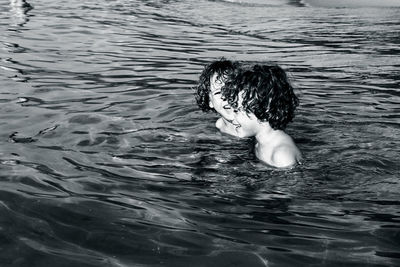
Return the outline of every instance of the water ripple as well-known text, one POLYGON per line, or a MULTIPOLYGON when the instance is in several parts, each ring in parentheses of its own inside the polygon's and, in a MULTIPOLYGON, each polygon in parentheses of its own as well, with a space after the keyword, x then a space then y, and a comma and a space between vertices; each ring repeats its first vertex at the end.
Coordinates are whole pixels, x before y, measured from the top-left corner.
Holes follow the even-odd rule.
POLYGON ((96 1, 37 1, 31 5, 24 1, 11 0, 10 5, 0 6, 0 27, 5 32, 0 38, 0 171, 0 238, 3 242, 1 261, 7 266, 79 265, 84 266, 269 266, 315 265, 320 266, 394 266, 399 264, 399 165, 399 66, 398 59, 399 29, 398 8, 334 8, 318 7, 299 1, 276 0, 267 4, 262 1, 138 1, 116 0, 100 4, 96 1), (276 62, 287 70, 301 102, 295 120, 286 128, 304 153, 305 163, 290 170, 278 170, 262 164, 255 158, 252 139, 242 140, 223 135, 215 129, 216 113, 200 113, 196 106, 193 89, 205 64, 222 56, 250 63, 276 62))

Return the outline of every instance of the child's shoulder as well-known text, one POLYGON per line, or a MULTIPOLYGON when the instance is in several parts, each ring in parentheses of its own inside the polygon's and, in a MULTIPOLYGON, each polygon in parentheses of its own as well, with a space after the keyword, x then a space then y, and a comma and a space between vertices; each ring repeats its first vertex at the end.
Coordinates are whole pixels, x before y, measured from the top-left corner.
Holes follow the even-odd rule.
POLYGON ((294 143, 292 144, 283 144, 276 147, 275 148, 272 154, 271 160, 272 160, 274 166, 279 167, 288 167, 292 166, 296 164, 300 161, 301 157, 301 154, 299 150, 295 144, 294 143))
POLYGON ((288 167, 292 166, 298 163, 302 158, 300 150, 297 147, 292 138, 283 131, 277 132, 269 143, 269 145, 261 145, 259 152, 260 159, 273 166, 281 168, 288 167))

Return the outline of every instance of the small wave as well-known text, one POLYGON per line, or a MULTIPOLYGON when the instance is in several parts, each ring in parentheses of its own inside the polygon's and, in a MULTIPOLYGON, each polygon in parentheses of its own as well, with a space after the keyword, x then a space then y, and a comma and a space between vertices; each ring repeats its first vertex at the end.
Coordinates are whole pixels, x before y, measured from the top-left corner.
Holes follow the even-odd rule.
POLYGON ((345 7, 349 8, 360 7, 400 7, 400 2, 397 0, 382 0, 378 1, 372 0, 354 0, 350 1, 346 0, 338 0, 334 1, 322 0, 303 0, 305 4, 306 4, 317 7, 321 7, 340 8, 345 7))
POLYGON ((221 2, 238 5, 242 6, 257 7, 263 7, 278 6, 287 5, 300 6, 304 6, 304 5, 301 0, 276 0, 268 1, 268 3, 265 2, 267 1, 259 0, 212 0, 210 1, 217 2, 221 2))
POLYGON ((9 142, 14 143, 30 143, 38 141, 36 140, 38 139, 34 137, 37 137, 41 135, 44 135, 55 130, 60 125, 55 125, 41 130, 35 135, 31 137, 30 136, 24 137, 25 136, 19 137, 18 135, 20 134, 17 132, 13 132, 13 133, 9 135, 9 142))

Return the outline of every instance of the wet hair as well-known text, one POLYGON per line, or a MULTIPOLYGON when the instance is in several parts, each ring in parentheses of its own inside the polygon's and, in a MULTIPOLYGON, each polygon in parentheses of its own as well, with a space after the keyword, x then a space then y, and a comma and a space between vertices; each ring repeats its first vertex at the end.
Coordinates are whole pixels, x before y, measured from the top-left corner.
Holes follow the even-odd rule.
POLYGON ((214 73, 217 73, 217 79, 221 79, 221 77, 227 77, 231 75, 234 70, 238 68, 238 63, 228 60, 224 58, 221 59, 213 62, 207 65, 203 70, 199 78, 198 84, 196 88, 195 97, 197 103, 203 112, 204 111, 215 110, 209 106, 210 98, 209 99, 210 87, 210 79, 214 73))
POLYGON ((285 72, 282 68, 276 65, 257 65, 250 65, 239 68, 225 80, 225 84, 222 88, 222 97, 226 99, 233 109, 237 109, 241 108, 248 113, 252 113, 257 117, 259 121, 263 122, 267 121, 274 130, 278 129, 283 130, 286 126, 294 117, 294 112, 299 103, 297 98, 285 72), (238 101, 239 93, 242 94, 243 100, 240 107, 238 101))

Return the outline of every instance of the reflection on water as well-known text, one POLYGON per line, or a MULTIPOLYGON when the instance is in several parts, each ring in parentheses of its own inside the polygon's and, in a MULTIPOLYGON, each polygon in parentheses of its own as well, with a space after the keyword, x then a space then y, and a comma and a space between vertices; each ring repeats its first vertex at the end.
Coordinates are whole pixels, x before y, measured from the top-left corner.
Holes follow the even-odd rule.
POLYGON ((399 266, 399 194, 400 190, 398 156, 400 151, 398 38, 400 30, 397 8, 322 8, 298 1, 190 1, 73 1, 34 1, 34 9, 25 1, 12 1, 0 8, 0 82, 0 261, 3 266, 182 266, 399 266), (240 140, 220 134, 214 126, 216 114, 202 114, 195 105, 193 88, 205 63, 222 56, 247 62, 276 61, 289 72, 301 101, 296 118, 286 131, 295 138, 306 159, 304 164, 290 170, 277 170, 261 164, 251 150, 254 140, 240 140))
POLYGON ((24 0, 10 0, 10 11, 13 23, 12 21, 11 25, 19 26, 23 26, 26 22, 27 23, 29 19, 27 13, 33 8, 29 3, 24 0))

